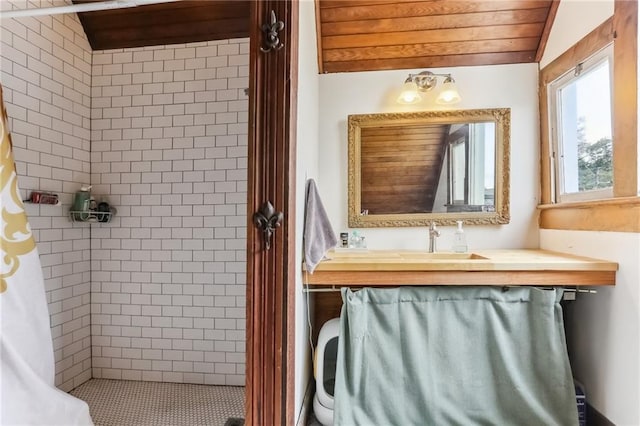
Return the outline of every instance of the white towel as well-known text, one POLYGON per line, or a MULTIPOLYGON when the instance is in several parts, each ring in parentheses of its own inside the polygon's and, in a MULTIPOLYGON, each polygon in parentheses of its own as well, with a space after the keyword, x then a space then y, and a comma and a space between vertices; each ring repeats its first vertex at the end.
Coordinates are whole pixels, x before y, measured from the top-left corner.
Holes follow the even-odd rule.
POLYGON ((0 307, 0 425, 92 425, 88 407, 85 402, 57 389, 54 385, 54 356, 44 282, 36 244, 31 232, 16 183, 17 178, 12 154, 6 114, 2 100, 2 87, 0 86, 0 307))
POLYGON ((332 228, 326 212, 321 200, 315 183, 313 179, 307 180, 306 193, 305 221, 304 232, 304 258, 307 271, 313 273, 317 265, 324 257, 328 250, 336 246, 338 241, 332 228))

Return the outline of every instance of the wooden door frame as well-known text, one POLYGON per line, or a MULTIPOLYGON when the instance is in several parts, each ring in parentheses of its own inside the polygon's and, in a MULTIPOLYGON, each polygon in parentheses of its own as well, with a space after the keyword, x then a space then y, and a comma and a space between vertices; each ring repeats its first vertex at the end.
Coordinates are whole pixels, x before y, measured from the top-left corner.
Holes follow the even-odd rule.
POLYGON ((258 426, 267 425, 292 425, 295 420, 294 406, 295 280, 295 233, 296 229, 295 206, 295 154, 298 40, 298 0, 260 0, 251 2, 250 32, 248 174, 247 283, 246 327, 247 339, 246 353, 245 424, 258 426), (266 251, 262 233, 254 224, 252 216, 266 201, 270 201, 278 212, 283 212, 284 220, 273 236, 270 249, 266 251), (266 52, 261 51, 265 37, 261 29, 264 24, 269 22, 272 9, 285 26, 278 34, 283 48, 266 52))

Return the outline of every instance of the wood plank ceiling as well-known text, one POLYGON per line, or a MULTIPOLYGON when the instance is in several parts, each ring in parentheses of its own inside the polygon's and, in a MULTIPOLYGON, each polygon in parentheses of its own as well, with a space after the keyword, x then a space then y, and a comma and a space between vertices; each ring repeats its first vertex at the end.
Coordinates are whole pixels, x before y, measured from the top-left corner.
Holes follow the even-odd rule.
POLYGON ((438 0, 426 1, 404 0, 316 0, 320 72, 339 72, 461 66, 518 63, 539 61, 558 3, 550 0, 438 0))
MULTIPOLYGON (((396 69, 427 68, 531 62, 539 61, 559 0, 316 0, 319 66, 321 72, 339 72, 396 69)), ((107 49, 181 43, 242 37, 249 36, 249 0, 184 0, 175 2, 121 9, 80 13, 80 19, 93 49, 107 49)), ((82 3, 95 0, 73 0, 82 3)))
MULTIPOLYGON (((249 0, 184 1, 147 5, 129 8, 80 13, 78 14, 92 48, 96 50, 170 44, 249 37, 249 0)), ((92 0, 74 0, 74 3, 85 3, 92 0)))

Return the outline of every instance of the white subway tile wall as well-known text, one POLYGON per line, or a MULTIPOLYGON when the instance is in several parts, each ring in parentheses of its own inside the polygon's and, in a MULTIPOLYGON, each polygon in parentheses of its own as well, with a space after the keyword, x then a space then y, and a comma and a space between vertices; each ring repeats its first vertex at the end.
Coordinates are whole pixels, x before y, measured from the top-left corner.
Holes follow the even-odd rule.
MULTIPOLYGON (((81 25, 74 13, 36 18, 1 19, 0 74, 13 142, 19 185, 25 199, 31 191, 51 191, 60 195, 62 206, 25 204, 41 259, 49 308, 56 366, 55 384, 67 392, 91 378, 90 293, 90 228, 88 224, 72 224, 67 215, 74 193, 81 185, 90 181, 90 142, 91 68, 92 52, 81 25)), ((2 10, 54 6, 53 1, 29 2, 18 0, 8 1, 2 0, 2 10)))
POLYGON ((110 224, 93 226, 91 238, 91 321, 93 377, 102 378, 228 385, 244 385, 245 347, 246 231, 248 100, 245 90, 248 86, 249 39, 229 40, 143 48, 97 51, 93 53, 91 107, 91 180, 94 194, 104 194, 107 201, 117 208, 118 213, 110 224))

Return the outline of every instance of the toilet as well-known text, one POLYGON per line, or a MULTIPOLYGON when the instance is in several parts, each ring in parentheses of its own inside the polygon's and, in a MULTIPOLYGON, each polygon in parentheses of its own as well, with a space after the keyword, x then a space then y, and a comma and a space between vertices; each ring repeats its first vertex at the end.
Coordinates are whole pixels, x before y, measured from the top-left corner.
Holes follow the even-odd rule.
POLYGON ((313 407, 316 418, 323 426, 333 426, 334 388, 335 384, 336 366, 338 345, 339 327, 340 322, 339 318, 335 318, 326 322, 319 331, 318 342, 315 353, 314 366, 316 385, 316 390, 313 402, 313 407))

